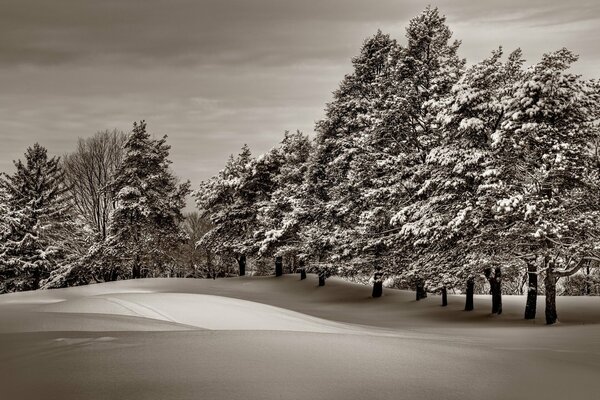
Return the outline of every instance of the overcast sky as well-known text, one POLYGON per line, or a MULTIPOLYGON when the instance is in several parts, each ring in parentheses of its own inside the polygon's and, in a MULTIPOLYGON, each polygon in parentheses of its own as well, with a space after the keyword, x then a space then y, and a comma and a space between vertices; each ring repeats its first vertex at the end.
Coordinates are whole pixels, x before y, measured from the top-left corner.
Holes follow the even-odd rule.
MULTIPOLYGON (((21 157, 26 147, 37 141, 59 156, 73 149, 76 139, 106 129, 130 130, 133 120, 146 119, 150 133, 157 135, 168 134, 172 150, 173 170, 196 185, 222 168, 227 156, 248 142, 254 153, 264 152, 279 141, 285 130, 300 130, 311 133, 333 91, 350 67, 350 58, 357 53, 363 40, 380 28, 402 41, 407 21, 422 10, 428 3, 408 0, 293 0, 0 0, 0 171, 12 171, 12 160, 21 157)), ((528 62, 534 63, 542 53, 566 46, 581 55, 575 71, 587 77, 599 77, 597 66, 600 60, 600 3, 596 0, 442 0, 431 4, 439 7, 457 38, 462 40, 461 55, 471 62, 479 61, 501 44, 508 50, 521 47, 528 62)))

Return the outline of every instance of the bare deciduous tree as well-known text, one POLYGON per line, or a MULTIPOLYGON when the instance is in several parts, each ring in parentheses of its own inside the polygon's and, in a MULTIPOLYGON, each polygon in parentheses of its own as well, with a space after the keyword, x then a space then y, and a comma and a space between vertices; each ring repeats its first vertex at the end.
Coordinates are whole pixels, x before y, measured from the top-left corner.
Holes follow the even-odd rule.
POLYGON ((115 172, 120 165, 123 157, 123 146, 127 137, 124 133, 116 130, 110 131, 100 131, 90 138, 80 138, 75 151, 64 158, 63 165, 66 175, 66 180, 70 188, 74 205, 86 224, 96 232, 99 238, 104 239, 107 234, 109 215, 114 206, 114 199, 107 187, 115 172))

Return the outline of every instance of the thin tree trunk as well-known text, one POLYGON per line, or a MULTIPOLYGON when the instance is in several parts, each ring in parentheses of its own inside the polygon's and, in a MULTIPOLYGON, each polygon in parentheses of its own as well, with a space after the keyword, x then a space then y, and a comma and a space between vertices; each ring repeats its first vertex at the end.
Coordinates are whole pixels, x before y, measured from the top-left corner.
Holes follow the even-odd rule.
POLYGON ((423 279, 421 278, 417 278, 415 285, 416 285, 416 300, 418 301, 427 297, 427 293, 425 289, 425 283, 423 279))
POLYGON ((383 288, 382 283, 383 285, 382 275, 381 271, 377 268, 374 274, 374 281, 372 293, 372 297, 374 298, 378 298, 382 296, 383 288))
POLYGON ((306 276, 305 263, 304 259, 301 259, 300 261, 299 259, 300 276, 300 280, 302 280, 306 279, 306 276))
POLYGON ((496 266, 494 276, 494 289, 492 295, 492 312, 498 315, 502 314, 502 283, 501 268, 496 266))
POLYGON ((246 266, 246 256, 245 254, 241 254, 238 260, 239 272, 239 276, 245 276, 246 266))
POLYGON ((556 302, 556 278, 554 272, 554 267, 553 262, 549 262, 546 271, 546 275, 544 279, 546 300, 545 306, 545 310, 546 324, 550 325, 556 323, 558 319, 557 317, 556 302))
POLYGON ((536 315, 537 301, 538 288, 538 284, 537 265, 533 262, 528 264, 528 287, 526 304, 525 313, 524 317, 526 320, 535 319, 536 315))
POLYGON ((448 305, 447 296, 447 289, 448 288, 444 287, 442 289, 442 306, 444 307, 448 305))
POLYGON ((275 276, 277 277, 282 276, 283 272, 283 260, 281 256, 277 256, 275 262, 275 276))
POLYGON ((133 279, 137 279, 141 277, 141 268, 139 260, 139 256, 136 255, 132 269, 132 277, 133 279))
POLYGON ((323 270, 319 270, 319 274, 318 275, 319 281, 318 286, 325 286, 325 278, 326 280, 325 271, 323 270))
POLYGON ((109 281, 116 281, 118 278, 118 270, 117 268, 113 268, 110 273, 109 281))
POLYGON ((472 311, 474 308, 474 284, 475 286, 474 278, 471 277, 467 279, 466 296, 465 311, 472 311))

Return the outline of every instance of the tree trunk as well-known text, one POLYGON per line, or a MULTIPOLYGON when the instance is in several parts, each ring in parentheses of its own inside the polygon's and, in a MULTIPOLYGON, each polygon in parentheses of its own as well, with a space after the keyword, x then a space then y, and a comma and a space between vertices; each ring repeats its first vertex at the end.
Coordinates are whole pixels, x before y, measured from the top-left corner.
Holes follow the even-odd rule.
POLYGON ((427 297, 427 293, 425 289, 425 283, 423 279, 421 278, 417 278, 416 283, 416 300, 418 301, 427 297))
POLYGON ((524 317, 526 320, 535 319, 536 315, 537 301, 538 283, 537 266, 534 262, 529 264, 528 265, 528 287, 526 304, 525 313, 524 317))
POLYGON ((326 280, 325 272, 324 270, 320 270, 318 275, 319 281, 318 286, 325 286, 325 278, 326 280))
POLYGON ((277 256, 275 262, 275 276, 277 277, 282 276, 283 272, 283 260, 281 256, 277 256))
POLYGON ((546 324, 550 325, 557 322, 556 297, 556 278, 554 272, 554 267, 553 262, 549 262, 546 271, 546 275, 544 279, 546 300, 545 306, 545 310, 546 324))
POLYGON ((243 253, 239 258, 238 260, 239 270, 239 276, 245 276, 246 264, 246 257, 243 253))
POLYGON ((501 268, 496 266, 495 270, 493 282, 494 282, 492 296, 492 313, 500 315, 502 312, 502 289, 501 284, 502 280, 501 275, 501 268))
POLYGON ((118 274, 119 270, 117 268, 113 268, 110 273, 110 277, 109 280, 112 281, 116 281, 118 278, 118 274))
POLYGON ((484 272, 485 276, 489 283, 490 287, 490 292, 492 299, 492 307, 491 314, 502 314, 501 279, 501 268, 496 267, 492 275, 492 268, 486 268, 484 272))
POLYGON ((377 268, 374 274, 374 281, 372 293, 372 297, 374 298, 378 298, 382 296, 383 288, 382 283, 383 285, 382 275, 381 271, 377 268))
POLYGON ((137 279, 141 277, 141 266, 139 260, 139 256, 136 255, 132 269, 132 277, 133 279, 137 279))
POLYGON ((300 261, 299 259, 300 275, 300 280, 302 280, 306 279, 305 261, 302 258, 300 261))
POLYGON ((447 289, 448 288, 444 287, 442 289, 442 306, 444 307, 448 305, 447 296, 447 289))
POLYGON ((474 287, 475 285, 474 278, 471 277, 467 279, 466 296, 465 311, 472 311, 474 308, 474 287))

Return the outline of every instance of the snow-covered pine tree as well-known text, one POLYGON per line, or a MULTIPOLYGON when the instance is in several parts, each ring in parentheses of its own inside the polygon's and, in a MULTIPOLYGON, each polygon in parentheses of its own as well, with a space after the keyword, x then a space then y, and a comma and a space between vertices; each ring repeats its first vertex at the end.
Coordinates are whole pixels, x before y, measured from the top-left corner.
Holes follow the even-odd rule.
POLYGON ((58 157, 49 158, 45 148, 37 143, 25 151, 25 162, 19 160, 14 163, 16 170, 12 175, 4 174, 0 177, 0 186, 4 192, 4 206, 7 210, 4 220, 4 226, 0 248, 0 269, 1 283, 0 292, 6 292, 39 289, 41 281, 45 279, 68 258, 70 249, 69 241, 76 240, 72 231, 67 235, 67 225, 72 221, 63 172, 58 157))
POLYGON ((266 256, 283 257, 296 268, 299 258, 304 258, 299 233, 301 227, 307 220, 307 210, 302 208, 304 196, 303 186, 313 145, 308 137, 300 132, 292 133, 286 132, 281 144, 269 152, 269 159, 274 160, 277 168, 271 171, 274 175, 272 179, 273 184, 270 196, 259 204, 257 226, 253 235, 258 241, 258 257, 266 256))
MULTIPOLYGON (((361 211, 361 229, 365 234, 366 249, 379 248, 380 257, 386 257, 391 272, 405 282, 422 283, 423 279, 417 269, 409 268, 415 253, 414 240, 406 240, 411 220, 420 218, 418 207, 410 208, 418 199, 420 188, 426 180, 426 157, 430 150, 439 143, 441 133, 435 119, 437 114, 436 102, 446 97, 463 72, 464 62, 457 54, 460 42, 451 40, 452 33, 436 8, 427 7, 422 13, 411 20, 406 31, 407 45, 397 46, 390 54, 388 72, 380 77, 378 87, 383 88, 380 103, 375 107, 376 113, 372 118, 377 122, 372 125, 372 130, 365 135, 365 150, 361 152, 361 160, 355 163, 356 169, 352 176, 361 178, 356 185, 364 195, 361 211)), ((424 289, 419 285, 419 293, 424 294, 424 289)))
POLYGON ((498 156, 502 158, 503 169, 502 176, 506 183, 506 193, 496 202, 496 220, 503 221, 508 227, 504 236, 514 237, 521 257, 541 264, 546 293, 546 322, 551 325, 557 321, 556 302, 556 283, 559 278, 573 274, 581 268, 599 260, 597 239, 600 222, 597 206, 600 200, 597 169, 590 145, 598 134, 598 120, 597 91, 594 86, 567 70, 578 58, 566 48, 543 56, 542 60, 528 70, 517 84, 515 93, 507 107, 507 117, 495 138, 498 156))
POLYGON ((166 265, 173 262, 169 251, 175 246, 185 240, 186 236, 180 226, 183 219, 182 211, 185 205, 185 199, 189 191, 189 182, 180 183, 170 170, 169 147, 166 142, 166 136, 160 139, 153 139, 146 130, 146 123, 142 121, 133 125, 133 129, 124 146, 125 151, 123 160, 109 188, 114 192, 117 203, 109 222, 110 229, 102 253, 108 263, 115 262, 121 268, 120 276, 136 278, 157 274, 166 265))
MULTIPOLYGON (((209 246, 224 259, 235 258, 239 267, 240 275, 244 275, 247 259, 258 252, 258 245, 253 233, 258 229, 258 209, 263 202, 267 201, 273 189, 273 181, 274 173, 277 169, 277 161, 267 154, 257 159, 252 158, 249 148, 245 144, 240 153, 237 157, 230 157, 224 169, 220 171, 218 175, 201 183, 199 189, 194 192, 196 203, 202 215, 210 219, 213 228, 205 234, 198 243, 203 246, 209 246)), ((226 265, 222 266, 227 269, 226 265)))
POLYGON ((310 221, 305 228, 304 237, 309 241, 306 246, 307 256, 317 264, 317 270, 324 270, 320 275, 324 277, 334 271, 339 274, 346 275, 355 273, 351 262, 362 247, 355 239, 359 215, 357 202, 361 201, 359 192, 355 186, 351 174, 352 164, 357 162, 357 156, 362 152, 360 140, 363 135, 372 130, 372 125, 376 123, 374 106, 380 103, 382 88, 379 82, 380 77, 386 74, 390 54, 396 46, 396 41, 379 31, 374 36, 365 40, 359 55, 352 59, 354 71, 346 76, 334 94, 334 100, 327 105, 325 118, 317 123, 314 155, 311 160, 306 183, 306 202, 303 208, 311 211, 310 221), (346 265, 342 266, 340 260, 345 260, 346 265))
POLYGON ((501 313, 500 263, 494 259, 494 254, 504 254, 498 248, 497 235, 489 235, 495 228, 492 210, 500 183, 491 146, 493 136, 505 117, 504 101, 520 71, 521 55, 520 50, 513 52, 505 63, 501 62, 502 49, 492 53, 491 57, 469 68, 448 95, 435 103, 434 107, 439 109, 437 118, 441 134, 437 145, 431 149, 420 171, 424 178, 413 203, 403 211, 410 223, 405 226, 403 232, 410 234, 417 246, 415 267, 436 288, 454 287, 461 286, 487 271, 487 276, 492 284, 494 299, 493 313, 501 313))

